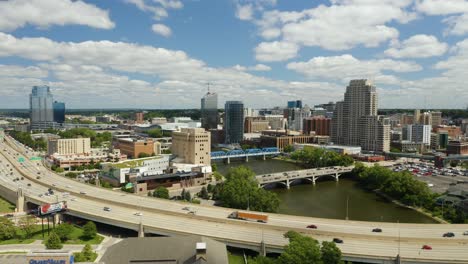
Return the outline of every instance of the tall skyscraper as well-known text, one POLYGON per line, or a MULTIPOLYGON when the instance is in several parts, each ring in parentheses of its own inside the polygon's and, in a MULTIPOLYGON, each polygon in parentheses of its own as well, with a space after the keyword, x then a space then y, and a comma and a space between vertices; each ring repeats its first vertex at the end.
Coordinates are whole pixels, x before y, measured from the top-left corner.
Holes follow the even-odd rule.
POLYGON ((225 129, 225 144, 234 144, 239 143, 243 140, 244 132, 244 104, 240 101, 227 101, 225 104, 225 119, 224 123, 225 129))
POLYGON ((65 121, 65 103, 55 101, 53 104, 53 108, 54 122, 56 123, 63 124, 65 121))
POLYGON ((30 121, 32 130, 38 130, 50 128, 54 127, 53 97, 50 91, 49 86, 33 86, 32 91, 30 95, 30 121))
POLYGON ((208 92, 201 100, 201 119, 202 127, 206 129, 216 129, 218 124, 218 97, 217 93, 212 93, 208 92))
POLYGON ((390 129, 389 120, 381 117, 377 116, 377 98, 376 87, 367 80, 351 80, 347 88, 342 102, 337 102, 335 111, 333 115, 332 124, 332 141, 336 144, 355 146, 361 146, 363 150, 381 152, 390 150, 390 129))
POLYGON ((297 100, 293 101, 288 101, 287 104, 287 108, 302 108, 302 100, 297 100))

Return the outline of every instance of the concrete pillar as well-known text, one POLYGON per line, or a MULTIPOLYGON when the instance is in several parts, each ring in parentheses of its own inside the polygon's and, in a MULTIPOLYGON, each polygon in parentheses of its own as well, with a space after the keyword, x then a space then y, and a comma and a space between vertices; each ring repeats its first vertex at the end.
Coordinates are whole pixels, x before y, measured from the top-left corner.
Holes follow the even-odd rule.
POLYGON ((230 164, 230 157, 228 157, 226 161, 227 164, 230 164))
POLYGON ((286 181, 286 185, 287 189, 290 189, 290 183, 288 178, 286 181))
POLYGON ((248 162, 249 160, 248 156, 246 154, 245 159, 245 161, 248 162))
POLYGON ((60 214, 56 214, 52 217, 54 217, 54 220, 53 221, 58 224, 59 222, 60 224, 60 220, 61 216, 60 214))
POLYGON ((266 160, 266 156, 267 155, 263 154, 263 160, 266 160))
POLYGON ((25 200, 22 188, 18 188, 17 194, 16 211, 19 212, 25 212, 24 208, 25 202, 25 200))
POLYGON ((340 176, 337 172, 335 175, 335 181, 338 182, 339 180, 339 176, 340 176))
POLYGON ((143 238, 141 237, 145 237, 144 228, 143 224, 140 222, 139 227, 138 233, 138 237, 143 238))
POLYGON ((313 185, 316 185, 316 178, 314 175, 312 178, 313 185))
POLYGON ((95 182, 95 183, 97 187, 100 187, 100 181, 99 176, 97 176, 95 182))
POLYGON ((262 240, 260 244, 260 255, 265 257, 266 255, 266 246, 263 240, 262 240))

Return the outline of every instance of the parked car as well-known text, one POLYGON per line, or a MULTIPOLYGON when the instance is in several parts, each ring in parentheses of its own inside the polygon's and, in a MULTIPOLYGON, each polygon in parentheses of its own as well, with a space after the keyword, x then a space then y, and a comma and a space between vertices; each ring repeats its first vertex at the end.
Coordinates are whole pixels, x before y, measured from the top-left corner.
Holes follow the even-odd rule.
POLYGON ((103 210, 105 211, 109 211, 107 212, 111 211, 111 208, 109 207, 104 207, 103 210))
POLYGON ((341 243, 339 244, 343 243, 343 240, 338 238, 333 238, 333 242, 337 243, 341 243))
POLYGON ((382 229, 380 228, 376 228, 372 229, 372 232, 376 232, 381 233, 382 231, 382 229))
POLYGON ((308 225, 307 228, 313 229, 317 229, 317 226, 312 224, 313 225, 308 225))
POLYGON ((444 233, 443 236, 444 237, 453 237, 456 235, 452 232, 446 232, 448 233, 444 233))
POLYGON ((424 250, 432 250, 432 247, 428 245, 423 245, 422 248, 424 250))

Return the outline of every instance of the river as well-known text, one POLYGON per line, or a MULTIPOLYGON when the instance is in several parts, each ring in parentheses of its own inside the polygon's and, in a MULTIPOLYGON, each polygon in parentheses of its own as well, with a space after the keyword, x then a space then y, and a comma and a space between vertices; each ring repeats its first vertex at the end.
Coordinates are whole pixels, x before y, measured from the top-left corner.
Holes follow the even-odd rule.
MULTIPOLYGON (((346 205, 348 199, 348 216, 350 220, 369 221, 399 222, 406 223, 436 223, 433 219, 410 209, 405 208, 384 200, 374 193, 365 191, 358 187, 354 181, 341 177, 339 182, 335 182, 333 178, 325 178, 319 181, 315 186, 309 183, 294 185, 288 190, 280 185, 270 190, 278 194, 281 201, 278 213, 305 216, 340 219, 345 219, 346 215, 346 205)), ((249 167, 257 174, 262 174, 302 169, 297 164, 278 160, 251 160, 248 162, 232 162, 231 164, 217 163, 219 172, 225 174, 232 167, 243 165, 249 167)))

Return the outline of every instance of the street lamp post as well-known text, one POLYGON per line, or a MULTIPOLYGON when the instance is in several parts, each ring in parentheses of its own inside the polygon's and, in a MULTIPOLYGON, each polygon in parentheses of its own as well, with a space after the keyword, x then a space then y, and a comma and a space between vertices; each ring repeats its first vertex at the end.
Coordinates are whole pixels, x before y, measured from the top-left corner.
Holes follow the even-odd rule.
POLYGON ((349 220, 349 213, 348 215, 349 211, 349 196, 347 196, 346 209, 346 218, 344 219, 349 220))

